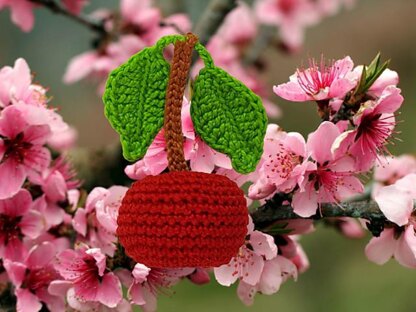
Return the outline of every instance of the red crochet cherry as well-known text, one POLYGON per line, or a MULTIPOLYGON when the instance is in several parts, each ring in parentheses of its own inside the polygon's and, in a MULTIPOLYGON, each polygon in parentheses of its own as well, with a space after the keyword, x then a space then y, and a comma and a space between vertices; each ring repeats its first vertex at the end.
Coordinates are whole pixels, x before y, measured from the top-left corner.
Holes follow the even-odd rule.
POLYGON ((135 182, 125 195, 119 211, 117 235, 127 254, 136 261, 149 267, 158 268, 201 267, 214 267, 229 263, 232 257, 237 255, 239 248, 243 245, 247 231, 248 215, 244 194, 234 182, 224 176, 189 171, 183 150, 183 136, 181 126, 181 110, 187 78, 192 58, 192 51, 198 39, 192 34, 188 34, 185 41, 178 40, 175 45, 166 97, 164 116, 164 130, 169 172, 158 176, 149 176, 140 181, 135 182))
POLYGON ((183 171, 164 174, 157 176, 150 176, 140 181, 135 182, 125 195, 119 213, 117 235, 127 254, 136 261, 150 267, 166 268, 187 267, 215 267, 229 262, 238 252, 239 248, 243 245, 247 231, 248 216, 246 202, 242 191, 235 183, 224 176, 204 173, 183 171))

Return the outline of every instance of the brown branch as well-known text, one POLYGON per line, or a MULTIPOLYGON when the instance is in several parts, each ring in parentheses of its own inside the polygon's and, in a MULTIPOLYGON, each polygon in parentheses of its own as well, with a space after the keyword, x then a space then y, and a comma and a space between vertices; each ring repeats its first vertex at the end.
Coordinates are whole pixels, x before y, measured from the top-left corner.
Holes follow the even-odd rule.
POLYGON ((211 37, 215 34, 225 18, 228 13, 235 8, 237 4, 235 0, 212 0, 204 12, 204 13, 195 28, 194 32, 199 38, 199 42, 204 45, 206 45, 211 37))
POLYGON ((62 15, 72 20, 73 20, 82 25, 97 33, 101 36, 107 35, 107 32, 102 22, 100 21, 93 20, 85 16, 81 15, 77 15, 73 14, 66 9, 60 4, 52 0, 28 0, 34 3, 38 4, 48 9, 52 12, 56 14, 62 15))
POLYGON ((281 194, 277 194, 270 200, 251 213, 253 220, 257 228, 262 229, 272 224, 277 221, 295 219, 310 219, 319 220, 329 218, 347 217, 365 219, 368 221, 367 227, 374 236, 379 236, 383 230, 385 225, 390 223, 386 218, 379 208, 376 202, 372 200, 362 200, 354 202, 348 202, 336 204, 325 203, 320 206, 316 214, 308 218, 302 218, 293 212, 293 208, 289 205, 282 205, 284 199, 281 194))

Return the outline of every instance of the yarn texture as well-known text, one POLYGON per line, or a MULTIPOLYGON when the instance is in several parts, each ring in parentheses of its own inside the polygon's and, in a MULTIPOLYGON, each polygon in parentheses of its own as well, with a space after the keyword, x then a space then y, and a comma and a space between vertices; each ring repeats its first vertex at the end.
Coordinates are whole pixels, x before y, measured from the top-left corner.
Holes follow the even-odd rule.
POLYGON ((248 216, 245 199, 243 193, 234 182, 224 176, 194 172, 172 172, 156 176, 149 176, 140 181, 135 182, 125 195, 119 213, 117 235, 127 254, 136 261, 150 267, 166 268, 187 267, 215 267, 229 262, 243 244, 247 232, 248 216))
POLYGON ((123 150, 123 154, 124 158, 130 161, 134 161, 144 156, 148 148, 163 125, 163 121, 165 102, 170 66, 163 56, 163 48, 174 41, 179 39, 184 40, 182 36, 171 36, 164 37, 153 47, 146 48, 132 57, 124 64, 112 71, 107 81, 103 101, 105 105, 105 115, 114 129, 118 132, 123 150))
POLYGON ((263 153, 263 143, 267 125, 267 116, 260 98, 238 80, 232 77, 228 73, 214 65, 210 56, 202 46, 198 46, 197 49, 205 63, 205 67, 200 72, 194 83, 194 91, 191 103, 191 115, 196 133, 211 147, 219 152, 227 154, 231 159, 233 168, 237 171, 244 174, 254 171, 263 153))
POLYGON ((181 111, 183 100, 183 96, 185 91, 189 70, 191 65, 193 49, 198 39, 194 34, 188 34, 185 41, 177 41, 175 45, 166 97, 166 104, 164 118, 164 132, 167 150, 168 164, 169 171, 183 171, 188 169, 183 150, 183 136, 181 122, 181 111))

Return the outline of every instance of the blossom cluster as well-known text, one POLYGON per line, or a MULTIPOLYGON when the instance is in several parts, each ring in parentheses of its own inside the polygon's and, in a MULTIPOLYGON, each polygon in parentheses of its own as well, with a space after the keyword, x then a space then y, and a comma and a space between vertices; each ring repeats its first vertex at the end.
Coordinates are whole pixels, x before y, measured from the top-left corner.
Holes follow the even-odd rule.
MULTIPOLYGON (((240 80, 262 98, 268 114, 272 117, 279 117, 280 109, 268 99, 270 95, 264 82, 260 77, 259 69, 254 66, 249 66, 245 60, 250 46, 260 34, 260 25, 265 24, 272 24, 279 27, 281 39, 291 52, 299 49, 303 41, 302 36, 305 18, 315 16, 311 19, 316 23, 324 16, 336 13, 345 2, 338 0, 325 0, 316 2, 308 0, 297 1, 277 0, 258 0, 252 8, 243 2, 239 2, 237 7, 226 16, 223 24, 207 45, 207 49, 211 54, 216 64, 240 80)), ((146 47, 154 44, 161 36, 176 33, 185 33, 191 30, 191 20, 184 14, 174 14, 164 18, 159 9, 154 6, 151 0, 138 1, 132 0, 121 0, 120 5, 120 15, 108 11, 95 14, 105 21, 105 26, 109 33, 119 32, 118 38, 107 38, 101 42, 96 49, 80 54, 71 60, 64 77, 64 82, 71 83, 86 78, 92 78, 99 81, 99 92, 103 92, 104 82, 110 71, 122 64, 132 55, 146 47)), ((195 77, 203 65, 201 60, 194 67, 192 71, 195 77)), ((348 1, 350 7, 353 1, 348 1)))
MULTIPOLYGON (((50 105, 46 89, 34 82, 29 67, 23 59, 18 59, 13 66, 0 68, 0 284, 17 296, 17 311, 62 311, 70 309, 81 311, 131 311, 135 305, 146 311, 155 311, 159 294, 186 278, 196 284, 209 283, 211 274, 220 285, 227 287, 238 282, 237 295, 244 304, 251 305, 257 293, 269 295, 277 292, 282 284, 290 278, 295 279, 309 267, 309 261, 301 245, 301 236, 314 231, 313 216, 319 216, 322 204, 331 203, 336 205, 365 191, 362 176, 375 169, 371 196, 389 221, 379 237, 372 238, 365 250, 367 257, 376 264, 383 264, 393 257, 403 266, 416 269, 416 215, 414 211, 416 172, 416 157, 405 155, 395 158, 390 155, 386 145, 394 139, 397 113, 403 102, 398 75, 377 57, 367 66, 355 66, 349 56, 336 61, 311 60, 308 67, 299 67, 287 82, 274 86, 273 91, 278 96, 291 102, 315 102, 322 121, 315 131, 306 136, 296 132, 288 132, 275 124, 269 124, 264 141, 264 151, 255 172, 244 176, 233 170, 229 157, 210 148, 196 133, 190 114, 190 100, 184 96, 182 108, 182 125, 185 159, 193 171, 226 175, 240 186, 247 186, 247 214, 253 206, 278 198, 282 205, 290 205, 300 218, 276 222, 258 230, 250 218, 244 243, 229 263, 215 268, 189 268, 169 269, 151 268, 136 262, 126 255, 116 236, 118 211, 128 187, 117 185, 106 188, 97 186, 87 193, 65 155, 75 142, 77 134, 50 105)), ((217 65, 225 69, 262 97, 269 115, 278 116, 279 110, 267 101, 268 94, 255 66, 243 66, 248 47, 256 38, 261 23, 279 27, 281 40, 289 50, 298 50, 305 28, 334 13, 343 5, 350 6, 353 0, 256 0, 253 9, 241 2, 227 17, 207 46, 217 65)), ((94 77, 102 83, 110 72, 144 47, 152 45, 163 35, 188 31, 191 26, 187 16, 179 13, 165 18, 151 1, 121 0, 120 15, 110 11, 95 12, 95 16, 102 20, 109 35, 117 31, 119 36, 101 41, 97 49, 81 54, 72 60, 64 78, 67 83, 89 77, 94 77)), ((126 175, 134 181, 165 172, 168 166, 165 137, 163 128, 157 135, 143 158, 125 168, 126 175)), ((37 6, 30 0, 0 0, 0 8, 9 7, 15 23, 28 32, 33 26, 32 10, 37 6)), ((352 238, 364 235, 364 223, 348 218, 334 218, 326 221, 334 225, 345 235, 352 238)), ((86 1, 63 1, 61 5, 78 15, 86 1)), ((197 62, 192 70, 193 77, 204 64, 197 62)))

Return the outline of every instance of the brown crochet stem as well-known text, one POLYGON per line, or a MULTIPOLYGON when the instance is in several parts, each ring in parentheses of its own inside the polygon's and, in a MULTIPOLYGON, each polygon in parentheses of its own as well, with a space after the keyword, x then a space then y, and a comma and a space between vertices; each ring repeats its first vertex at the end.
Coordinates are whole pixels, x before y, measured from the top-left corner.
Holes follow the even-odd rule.
POLYGON ((197 36, 191 33, 187 33, 185 41, 177 40, 174 46, 174 50, 166 96, 164 116, 164 134, 166 143, 168 163, 168 167, 169 171, 185 171, 189 170, 185 158, 183 148, 183 136, 181 124, 181 111, 187 79, 192 59, 192 52, 198 40, 197 36))

